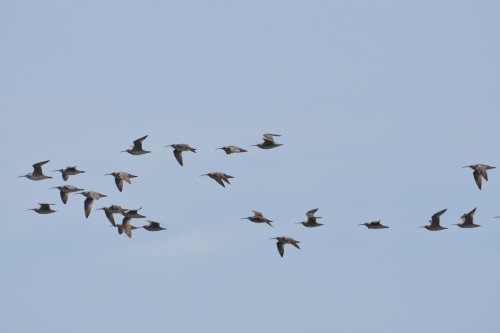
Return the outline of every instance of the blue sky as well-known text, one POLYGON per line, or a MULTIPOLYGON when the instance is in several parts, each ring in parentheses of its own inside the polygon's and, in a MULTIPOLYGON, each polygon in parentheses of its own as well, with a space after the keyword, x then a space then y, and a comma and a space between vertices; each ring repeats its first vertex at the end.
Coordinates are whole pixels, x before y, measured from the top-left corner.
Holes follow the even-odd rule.
POLYGON ((500 300, 498 257, 500 228, 499 214, 500 176, 494 169, 479 192, 469 169, 461 168, 474 162, 498 166, 500 66, 500 3, 496 1, 48 1, 0 1, 0 99, 3 151, 1 200, 4 213, 0 238, 0 330, 7 332, 201 332, 327 332, 498 332, 500 300), (84 218, 83 197, 73 194, 65 206, 53 186, 64 185, 60 175, 50 171, 74 165, 86 171, 66 183, 109 195, 94 203, 94 209, 112 204, 141 209, 148 218, 162 223, 169 229, 158 233, 136 230, 132 239, 117 235, 101 211, 93 211, 88 219, 84 218), (37 182, 15 177, 31 172, 31 164, 49 159, 43 170, 55 178, 37 182), (441 222, 450 229, 434 233, 421 228, 433 213, 448 207, 441 222), (249 146, 261 142, 262 133, 279 133, 282 146, 269 151, 249 146), (138 176, 119 193, 107 172, 124 171, 138 176), (464 230, 451 225, 476 206, 478 229, 464 230), (282 259, 271 237, 287 235, 300 241, 301 251, 288 245, 282 259), (119 152, 147 133, 144 147, 153 153, 138 157, 119 152), (189 143, 198 153, 184 153, 184 168, 178 165, 168 144, 189 143), (294 223, 305 220, 305 212, 315 207, 325 226, 309 229, 294 223), (201 174, 220 170, 235 177, 225 189, 201 174), (273 228, 239 219, 249 215, 256 209, 275 222, 273 228), (56 213, 44 216, 28 210, 40 202, 55 203, 56 213), (227 156, 217 148, 228 144, 248 148, 248 153, 227 156), (378 219, 391 228, 371 231, 357 224, 378 219))

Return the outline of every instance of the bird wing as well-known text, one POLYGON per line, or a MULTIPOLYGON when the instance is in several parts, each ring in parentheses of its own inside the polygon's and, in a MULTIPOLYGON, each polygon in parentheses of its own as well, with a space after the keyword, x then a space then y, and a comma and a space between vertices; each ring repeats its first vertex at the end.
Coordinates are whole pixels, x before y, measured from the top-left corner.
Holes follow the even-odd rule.
POLYGON ((432 214, 431 222, 431 226, 439 226, 440 220, 440 216, 448 210, 446 209, 444 209, 438 212, 433 215, 432 214))
POLYGON ((84 206, 85 214, 86 218, 88 218, 90 214, 94 199, 92 198, 86 198, 84 202, 84 206))
POLYGON ((289 240, 290 244, 291 244, 297 248, 300 249, 299 245, 297 244, 300 243, 300 242, 293 239, 291 239, 289 240))
POLYGON ((214 180, 218 182, 221 186, 225 187, 225 186, 221 178, 219 177, 221 176, 216 176, 216 175, 212 177, 214 180))
POLYGON ((124 172, 121 172, 120 175, 121 179, 122 179, 128 183, 131 184, 131 180, 130 180, 132 175, 129 174, 124 172))
POLYGON ((474 178, 475 181, 479 189, 481 189, 482 182, 482 178, 481 174, 478 170, 474 170, 473 174, 474 178))
POLYGON ((123 186, 123 179, 119 178, 115 178, 115 183, 119 191, 122 192, 123 186))
POLYGON ((134 148, 135 149, 143 150, 142 149, 142 142, 146 139, 148 135, 147 135, 143 137, 135 140, 134 142, 133 140, 134 148))
POLYGON ((131 218, 125 217, 124 216, 122 223, 123 232, 130 238, 132 237, 131 229, 132 230, 130 223, 131 218))
POLYGON ((66 204, 68 199, 68 193, 63 191, 60 191, 60 196, 63 203, 66 204))
POLYGON ((69 175, 64 173, 62 173, 62 177, 64 181, 67 181, 69 179, 69 175))
POLYGON ((107 218, 113 226, 116 226, 116 223, 115 222, 113 213, 110 213, 105 211, 105 214, 107 218))
POLYGON ((49 162, 51 160, 45 160, 47 161, 40 162, 33 164, 33 170, 34 168, 33 175, 42 175, 42 165, 43 165, 49 162))
POLYGON ((182 153, 182 151, 176 149, 175 148, 173 152, 175 157, 180 165, 183 166, 182 153))
POLYGON ((254 217, 260 216, 258 217, 263 217, 263 214, 262 213, 258 211, 252 210, 253 214, 254 212, 254 217))
POLYGON ((319 209, 317 208, 315 209, 313 209, 307 212, 306 215, 308 217, 313 217, 315 212, 319 209))
POLYGON ((283 257, 284 253, 284 243, 283 243, 279 241, 277 242, 277 246, 280 256, 283 257))

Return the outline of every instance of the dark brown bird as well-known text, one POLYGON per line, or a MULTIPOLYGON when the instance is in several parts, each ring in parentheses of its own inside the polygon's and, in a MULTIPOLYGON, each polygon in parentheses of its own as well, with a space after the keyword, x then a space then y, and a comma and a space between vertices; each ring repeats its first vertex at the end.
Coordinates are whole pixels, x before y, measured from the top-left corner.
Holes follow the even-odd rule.
POLYGON ((242 219, 247 219, 255 223, 266 223, 270 226, 272 227, 271 222, 273 222, 273 221, 266 218, 265 218, 261 212, 252 210, 254 214, 253 216, 241 218, 242 219))
POLYGON ((131 178, 136 178, 137 176, 124 172, 111 172, 113 173, 105 174, 106 175, 112 175, 115 179, 115 183, 119 191, 122 192, 123 186, 123 181, 125 181, 130 184, 131 184, 131 178))
POLYGON ((252 146, 257 146, 262 149, 269 149, 277 147, 283 145, 281 144, 275 143, 274 138, 276 136, 281 136, 278 134, 272 134, 266 133, 268 134, 263 134, 263 142, 252 146))
POLYGON ((468 213, 464 213, 461 217, 461 223, 457 224, 453 224, 463 228, 475 228, 481 226, 473 223, 473 219, 476 211, 476 208, 475 208, 468 213))
POLYGON ((222 186, 225 187, 224 181, 225 182, 228 184, 230 184, 229 179, 234 177, 221 172, 211 172, 213 173, 209 173, 201 175, 199 176, 208 176, 216 181, 222 186))
POLYGON ((434 231, 439 231, 448 228, 440 226, 440 216, 446 212, 447 210, 448 209, 444 209, 432 215, 431 219, 427 225, 420 227, 421 228, 426 228, 427 230, 434 231))
POLYGON ((121 213, 119 214, 125 215, 127 211, 120 206, 118 205, 111 205, 111 206, 99 208, 96 210, 102 210, 104 211, 107 218, 113 226, 116 226, 114 218, 114 214, 121 213))
POLYGON ((27 210, 33 210, 39 214, 48 214, 56 212, 56 211, 50 208, 51 205, 55 205, 56 204, 44 203, 38 203, 39 207, 30 209, 27 210))
POLYGON ((223 146, 225 147, 216 148, 216 150, 220 149, 225 151, 226 154, 230 154, 237 153, 247 152, 248 151, 244 149, 236 146, 223 146))
POLYGON ((168 229, 166 227, 162 227, 160 223, 155 221, 147 220, 148 224, 141 227, 149 231, 159 231, 168 229))
POLYGON ((45 179, 52 178, 51 176, 47 176, 43 174, 42 170, 42 166, 50 161, 51 160, 45 160, 47 161, 40 162, 33 164, 33 172, 31 173, 25 174, 27 175, 18 176, 18 178, 23 177, 25 177, 31 180, 37 181, 45 179))
POLYGON ((277 241, 277 246, 280 256, 283 257, 284 255, 284 245, 286 244, 290 244, 294 246, 299 249, 300 249, 299 245, 297 244, 300 243, 300 242, 290 237, 286 236, 278 236, 280 237, 270 238, 271 239, 276 239, 277 241))
POLYGON ((307 221, 299 222, 297 222, 297 224, 301 224, 305 226, 306 227, 317 227, 323 225, 323 224, 317 222, 316 219, 322 218, 320 217, 315 217, 314 215, 318 208, 310 210, 306 213, 307 219, 308 217, 307 221))
POLYGON ((173 145, 168 145, 164 147, 170 147, 174 148, 174 151, 173 152, 176 159, 181 166, 183 166, 183 162, 182 153, 184 151, 190 151, 196 153, 196 149, 191 147, 187 144, 171 144, 173 145))
POLYGON ((50 189, 55 188, 59 189, 60 192, 60 196, 63 203, 66 204, 68 199, 68 193, 82 191, 85 189, 81 189, 76 187, 72 185, 65 185, 61 186, 53 187, 50 189))
POLYGON ((120 152, 128 152, 129 154, 136 155, 140 155, 152 152, 150 151, 145 150, 142 148, 142 144, 144 140, 149 136, 147 135, 143 137, 135 140, 134 142, 133 140, 133 146, 130 148, 120 152))
POLYGON ((69 166, 64 169, 53 170, 53 172, 59 171, 61 174, 64 181, 66 181, 68 180, 70 175, 76 175, 80 173, 85 173, 85 171, 78 170, 76 167, 77 166, 69 166))
POLYGON ((380 220, 377 221, 373 221, 357 225, 359 226, 364 225, 369 229, 382 229, 389 228, 388 226, 382 225, 380 220))
POLYGON ((465 168, 470 168, 474 170, 473 172, 473 176, 477 186, 481 191, 482 185, 482 181, 483 177, 486 181, 488 181, 488 177, 487 170, 493 169, 497 167, 490 166, 483 164, 474 164, 472 165, 462 167, 465 168))
POLYGON ((84 206, 85 214, 86 218, 88 218, 90 214, 91 210, 94 200, 98 200, 103 197, 107 197, 106 195, 93 191, 86 191, 77 193, 82 195, 86 197, 85 201, 84 202, 84 206))

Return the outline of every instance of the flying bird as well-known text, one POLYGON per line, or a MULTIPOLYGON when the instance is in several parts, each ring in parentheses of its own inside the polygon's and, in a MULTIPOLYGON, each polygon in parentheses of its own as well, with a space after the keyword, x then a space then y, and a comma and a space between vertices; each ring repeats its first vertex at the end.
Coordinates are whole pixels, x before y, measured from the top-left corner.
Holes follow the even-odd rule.
POLYGON ((493 169, 497 167, 490 166, 483 164, 474 164, 472 165, 462 167, 465 168, 470 168, 474 170, 473 172, 473 176, 477 186, 481 191, 482 185, 482 181, 483 177, 486 181, 488 181, 488 177, 487 170, 493 169))
POLYGON ((61 186, 53 187, 51 189, 55 188, 59 189, 60 193, 60 196, 63 203, 66 204, 68 199, 68 193, 69 193, 81 191, 85 190, 76 187, 72 185, 65 185, 61 186))
POLYGON ((130 238, 132 237, 132 230, 134 230, 138 228, 130 224, 130 222, 131 218, 125 217, 124 217, 121 224, 116 224, 115 226, 118 230, 118 232, 120 235, 124 233, 130 238))
POLYGON ((76 194, 80 194, 86 197, 85 201, 84 202, 84 206, 85 214, 86 218, 88 218, 90 214, 91 210, 94 200, 98 200, 103 197, 107 197, 107 195, 101 194, 97 192, 93 191, 85 191, 83 192, 79 192, 76 194))
POLYGON ((131 184, 131 178, 136 178, 137 176, 124 172, 111 172, 113 173, 105 174, 106 175, 112 175, 115 179, 115 183, 119 191, 122 192, 123 186, 123 181, 125 181, 130 184, 131 184))
POLYGON ((23 177, 36 181, 45 179, 52 178, 51 176, 47 176, 43 174, 42 170, 42 166, 50 161, 51 160, 48 160, 44 161, 33 164, 33 172, 31 173, 25 174, 27 175, 18 176, 18 178, 23 177))
POLYGON ((114 226, 116 226, 116 224, 114 218, 114 214, 121 213, 119 214, 125 215, 127 211, 120 206, 118 205, 111 205, 107 207, 98 208, 97 210, 102 210, 104 211, 106 216, 110 223, 114 226))
POLYGON ((143 149, 142 146, 143 141, 149 136, 147 135, 143 137, 135 140, 134 142, 133 140, 133 146, 131 146, 131 148, 120 152, 128 152, 129 154, 136 155, 141 155, 152 152, 143 149))
POLYGON ((223 146, 225 147, 216 148, 216 150, 220 149, 225 151, 226 154, 230 154, 237 153, 247 152, 248 151, 244 149, 236 146, 223 146))
POLYGON ((162 227, 160 223, 151 220, 147 220, 148 224, 141 227, 149 231, 159 231, 168 229, 166 227, 162 227))
POLYGON ((201 175, 199 176, 208 176, 216 181, 222 186, 225 187, 224 181, 225 182, 228 184, 230 184, 229 179, 234 177, 221 172, 211 172, 213 173, 209 173, 201 175))
POLYGON ((267 223, 268 225, 272 227, 271 222, 273 222, 273 221, 266 218, 265 218, 261 212, 253 210, 254 215, 252 216, 241 218, 242 219, 247 219, 255 223, 267 223))
POLYGON ((66 181, 68 180, 70 175, 76 175, 81 173, 85 173, 85 171, 79 170, 75 167, 77 166, 69 166, 64 169, 53 170, 52 172, 57 172, 57 171, 61 172, 62 177, 64 181, 66 181))
POLYGON ((473 219, 476 211, 476 208, 475 208, 468 213, 464 213, 461 217, 461 222, 457 224, 452 224, 455 225, 456 225, 462 228, 473 228, 481 226, 473 223, 473 219))
POLYGON ((39 214, 48 214, 56 212, 55 210, 51 209, 50 205, 54 205, 56 204, 44 203, 38 203, 39 207, 30 209, 27 210, 33 210, 39 214))
POLYGON ((359 224, 358 226, 364 225, 369 229, 382 229, 389 228, 388 226, 382 225, 380 220, 376 221, 373 221, 365 223, 359 224))
POLYGON ((318 208, 310 210, 306 213, 307 219, 308 217, 307 221, 299 222, 295 223, 297 224, 301 224, 305 226, 306 227, 317 227, 323 225, 323 224, 317 222, 316 219, 322 218, 320 217, 315 217, 314 215, 318 208))
POLYGON ((284 245, 286 244, 290 244, 294 246, 299 249, 300 249, 299 245, 297 244, 300 243, 300 242, 290 237, 286 236, 278 236, 280 237, 270 238, 271 239, 276 239, 277 241, 277 246, 280 256, 283 257, 284 255, 284 245))
POLYGON ((440 226, 440 216, 446 212, 447 210, 448 209, 444 209, 432 215, 431 219, 427 225, 418 228, 426 228, 427 230, 434 231, 439 231, 448 228, 440 226))
POLYGON ((173 145, 168 145, 164 147, 170 147, 174 148, 173 152, 176 159, 181 166, 183 166, 183 162, 182 153, 184 151, 190 151, 196 153, 196 149, 191 147, 187 144, 171 144, 173 145))
POLYGON ((140 214, 137 212, 143 208, 141 207, 137 209, 127 209, 122 212, 120 212, 124 217, 131 218, 145 218, 146 216, 140 214))
POLYGON ((262 149, 269 149, 277 147, 283 145, 281 144, 275 143, 274 138, 276 136, 281 136, 278 134, 272 134, 266 133, 268 134, 263 134, 263 142, 252 146, 256 146, 262 149))

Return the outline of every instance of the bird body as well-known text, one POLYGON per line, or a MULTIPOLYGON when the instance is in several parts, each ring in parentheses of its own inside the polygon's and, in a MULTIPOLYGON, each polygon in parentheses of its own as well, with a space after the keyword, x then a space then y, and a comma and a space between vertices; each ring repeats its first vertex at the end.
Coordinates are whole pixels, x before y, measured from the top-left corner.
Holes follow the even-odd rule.
POLYGON ((25 174, 27 175, 18 176, 18 178, 23 177, 25 177, 31 180, 37 181, 45 179, 52 178, 51 176, 47 176, 43 174, 42 167, 42 166, 50 161, 51 160, 48 160, 44 161, 33 164, 33 172, 31 173, 25 174))
POLYGON ((44 203, 38 203, 39 207, 30 209, 27 210, 33 210, 39 214, 48 214, 56 212, 55 210, 51 209, 50 205, 54 205, 56 204, 44 203))
POLYGON ((299 249, 300 249, 299 244, 298 246, 299 241, 296 240, 291 237, 285 236, 278 236, 280 237, 270 238, 272 239, 276 239, 277 241, 277 245, 278 251, 281 257, 285 256, 284 255, 284 245, 286 244, 290 244, 299 249))
POLYGON ((131 178, 136 178, 137 176, 124 172, 113 172, 105 175, 112 175, 115 179, 115 183, 119 191, 122 192, 123 186, 123 181, 125 181, 130 184, 131 184, 131 178))
POLYGON ((481 226, 473 223, 473 218, 475 214, 476 210, 476 208, 475 208, 468 213, 464 213, 461 217, 461 223, 457 224, 453 224, 463 228, 473 228, 481 226))
POLYGON ((66 204, 68 199, 68 193, 76 192, 85 190, 68 184, 68 185, 53 187, 51 188, 55 188, 59 189, 60 193, 60 196, 63 203, 66 204))
POLYGON ((462 167, 465 168, 470 168, 475 171, 473 171, 473 176, 477 186, 481 191, 482 185, 482 179, 484 179, 488 182, 488 175, 487 170, 493 169, 497 167, 495 167, 483 164, 475 164, 471 165, 462 167))
POLYGON ((147 135, 145 136, 140 138, 133 141, 133 146, 130 146, 132 147, 128 149, 121 152, 127 152, 132 155, 141 155, 152 152, 143 149, 142 146, 143 141, 149 136, 147 135))
POLYGON ((234 177, 224 173, 220 172, 211 172, 213 173, 209 173, 201 175, 202 176, 208 176, 216 181, 222 186, 225 187, 224 181, 225 182, 228 184, 230 184, 229 179, 234 177))
POLYGON ((258 211, 251 211, 255 214, 253 216, 241 218, 242 219, 247 219, 255 223, 266 223, 270 226, 272 227, 271 222, 274 222, 264 217, 262 213, 258 211))
POLYGON ((361 224, 359 224, 359 226, 364 225, 369 229, 382 229, 389 228, 389 227, 382 225, 380 220, 376 221, 373 221, 361 224))
POLYGON ((283 145, 281 144, 275 143, 274 138, 276 136, 281 136, 278 134, 273 134, 265 133, 267 134, 263 134, 263 142, 252 146, 256 146, 262 149, 269 149, 277 147, 283 145))
POLYGON ((428 229, 426 230, 435 231, 439 231, 448 228, 440 226, 440 216, 446 212, 447 210, 448 209, 444 209, 432 215, 431 219, 427 225, 421 227, 428 229))
POLYGON ((184 151, 190 151, 196 153, 196 149, 191 147, 187 144, 171 144, 164 147, 170 147, 174 148, 174 151, 173 152, 176 159, 181 166, 183 166, 183 162, 182 153, 184 151))
POLYGON ((79 170, 75 167, 77 166, 69 166, 64 169, 53 170, 53 172, 59 171, 61 174, 64 181, 66 181, 68 180, 70 175, 76 175, 81 173, 85 173, 85 171, 79 170))
POLYGON ((226 154, 230 154, 237 153, 246 152, 248 151, 244 149, 236 146, 223 146, 225 147, 216 148, 216 150, 220 149, 225 151, 226 154))
POLYGON ((307 219, 308 217, 307 221, 299 222, 297 222, 297 224, 301 224, 305 226, 306 227, 317 227, 323 225, 322 223, 319 223, 315 220, 320 218, 322 217, 315 217, 314 215, 318 208, 310 210, 306 213, 307 219))

